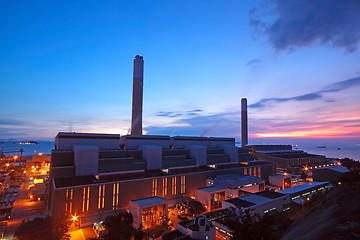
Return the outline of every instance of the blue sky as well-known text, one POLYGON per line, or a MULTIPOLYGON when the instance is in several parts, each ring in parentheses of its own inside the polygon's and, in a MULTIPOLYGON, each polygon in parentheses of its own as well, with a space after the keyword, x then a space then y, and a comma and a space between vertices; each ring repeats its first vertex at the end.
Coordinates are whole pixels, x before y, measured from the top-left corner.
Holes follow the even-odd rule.
POLYGON ((303 0, 288 1, 276 0, 272 1, 168 1, 102 1, 1 1, 0 6, 0 76, 1 83, 0 108, 0 138, 19 138, 52 139, 59 131, 98 132, 126 134, 130 128, 133 57, 138 54, 144 56, 144 129, 148 134, 226 136, 240 138, 240 98, 248 97, 249 111, 250 143, 260 141, 267 142, 294 139, 338 139, 360 144, 360 53, 359 49, 360 29, 360 5, 358 1, 323 0, 319 1, 303 0))

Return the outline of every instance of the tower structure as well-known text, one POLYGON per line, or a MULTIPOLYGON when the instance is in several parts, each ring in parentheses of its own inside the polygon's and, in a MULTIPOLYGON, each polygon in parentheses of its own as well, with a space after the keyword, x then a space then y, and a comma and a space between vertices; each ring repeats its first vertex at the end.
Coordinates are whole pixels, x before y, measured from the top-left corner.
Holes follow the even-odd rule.
POLYGON ((248 145, 248 125, 247 108, 247 100, 246 98, 242 98, 241 101, 241 143, 242 147, 246 147, 244 146, 248 145))
POLYGON ((143 93, 143 77, 144 61, 142 56, 136 55, 134 61, 133 82, 133 87, 132 108, 132 116, 131 131, 131 135, 142 135, 142 115, 143 93))

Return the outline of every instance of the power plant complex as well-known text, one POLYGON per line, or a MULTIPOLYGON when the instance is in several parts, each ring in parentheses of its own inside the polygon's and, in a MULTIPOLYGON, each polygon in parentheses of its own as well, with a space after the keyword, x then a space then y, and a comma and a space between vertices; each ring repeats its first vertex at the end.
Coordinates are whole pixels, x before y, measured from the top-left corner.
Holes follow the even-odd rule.
MULTIPOLYGON (((211 137, 142 135, 143 85, 144 60, 142 56, 137 55, 134 60, 132 108, 131 135, 80 133, 59 132, 55 138, 55 148, 51 154, 50 186, 48 204, 48 209, 51 216, 57 216, 67 214, 78 217, 81 227, 91 225, 95 222, 103 221, 106 216, 115 214, 121 210, 126 210, 132 213, 134 220, 134 227, 143 230, 159 225, 162 221, 168 217, 168 208, 187 201, 194 198, 204 204, 208 211, 223 209, 222 202, 226 200, 228 205, 237 206, 238 202, 245 202, 245 200, 231 200, 239 197, 245 193, 254 193, 265 190, 265 182, 276 173, 276 166, 269 161, 259 160, 257 156, 249 152, 248 142, 247 99, 241 99, 241 147, 235 146, 235 138, 211 137)), ((274 208, 272 199, 278 199, 276 205, 280 210, 288 207, 291 199, 283 194, 275 194, 263 193, 255 196, 269 203, 266 207, 262 206, 261 211, 266 212, 274 208)), ((204 235, 215 231, 212 223, 204 229, 204 235)), ((193 224, 200 224, 196 229, 201 229, 201 217, 193 224)), ((191 230, 184 228, 183 232, 191 230)))

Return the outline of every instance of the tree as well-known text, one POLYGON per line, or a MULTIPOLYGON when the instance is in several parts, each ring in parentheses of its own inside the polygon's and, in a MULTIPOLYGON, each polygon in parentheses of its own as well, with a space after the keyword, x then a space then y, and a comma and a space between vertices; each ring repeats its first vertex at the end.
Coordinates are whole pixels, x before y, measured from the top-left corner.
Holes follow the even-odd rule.
POLYGON ((34 239, 41 240, 49 240, 47 239, 56 240, 67 240, 71 237, 67 234, 69 227, 70 222, 66 216, 59 218, 49 218, 51 217, 43 218, 35 218, 34 220, 26 222, 22 222, 20 226, 16 230, 14 236, 19 240, 30 240, 34 239))
POLYGON ((206 210, 206 209, 203 204, 198 201, 194 200, 190 200, 188 203, 188 205, 190 208, 190 213, 193 214, 201 214, 205 212, 206 210))
POLYGON ((129 213, 126 211, 121 211, 118 215, 114 216, 107 216, 103 224, 106 229, 107 229, 108 233, 104 238, 104 239, 108 240, 129 239, 134 234, 135 234, 134 228, 132 226, 133 221, 133 217, 131 213, 129 213))
POLYGON ((251 215, 247 209, 238 219, 228 218, 226 224, 232 231, 233 236, 232 239, 263 240, 275 240, 280 239, 291 225, 292 221, 287 218, 283 216, 283 214, 276 211, 268 213, 261 217, 261 216, 257 214, 251 215))

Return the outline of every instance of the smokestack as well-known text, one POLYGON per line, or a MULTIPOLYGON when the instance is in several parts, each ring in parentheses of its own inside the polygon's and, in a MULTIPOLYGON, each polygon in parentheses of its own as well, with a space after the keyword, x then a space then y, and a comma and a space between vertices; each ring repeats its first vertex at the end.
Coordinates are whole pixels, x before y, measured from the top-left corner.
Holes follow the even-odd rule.
POLYGON ((242 147, 246 147, 244 146, 248 145, 248 128, 247 111, 247 100, 246 98, 242 98, 241 101, 241 141, 242 147))
POLYGON ((131 135, 142 135, 142 114, 143 92, 143 72, 144 64, 143 57, 138 55, 137 54, 134 60, 133 82, 133 88, 132 109, 132 118, 131 131, 131 135))

